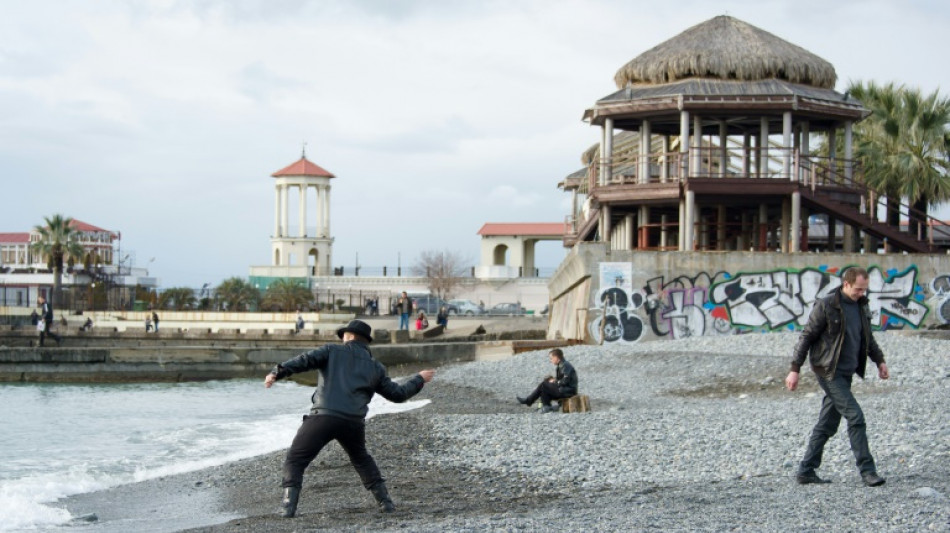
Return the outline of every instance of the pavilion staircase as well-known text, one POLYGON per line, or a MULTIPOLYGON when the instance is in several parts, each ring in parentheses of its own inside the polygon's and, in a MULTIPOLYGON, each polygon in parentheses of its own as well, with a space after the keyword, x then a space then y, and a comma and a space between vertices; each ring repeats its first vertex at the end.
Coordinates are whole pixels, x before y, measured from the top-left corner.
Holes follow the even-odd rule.
MULTIPOLYGON (((846 177, 846 172, 829 168, 820 158, 798 156, 795 163, 796 172, 799 177, 799 189, 804 203, 834 219, 844 222, 875 238, 885 240, 889 246, 910 253, 932 253, 942 248, 934 243, 935 233, 943 242, 950 234, 950 225, 904 203, 895 202, 891 205, 882 197, 859 180, 846 177), (878 213, 881 208, 886 213, 893 209, 899 220, 908 220, 912 217, 927 229, 918 235, 901 229, 878 219, 878 213), (858 195, 861 201, 856 204, 852 201, 858 195), (849 196, 852 202, 841 201, 849 196)), ((860 176, 860 167, 855 167, 854 174, 860 176)), ((893 218, 885 215, 885 219, 893 218)))
POLYGON ((874 219, 853 206, 836 200, 832 193, 819 190, 814 191, 804 187, 801 191, 803 201, 829 216, 853 226, 867 234, 877 238, 886 240, 889 244, 900 250, 912 253, 930 253, 934 251, 932 245, 928 242, 883 222, 874 219))

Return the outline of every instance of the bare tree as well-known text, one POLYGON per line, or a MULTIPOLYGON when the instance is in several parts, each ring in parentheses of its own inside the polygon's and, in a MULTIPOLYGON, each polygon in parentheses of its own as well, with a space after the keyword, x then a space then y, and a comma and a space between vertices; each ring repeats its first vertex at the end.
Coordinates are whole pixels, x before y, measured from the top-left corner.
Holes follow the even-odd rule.
POLYGON ((411 268, 413 275, 426 278, 427 286, 434 295, 443 299, 447 298, 460 283, 466 272, 470 261, 459 253, 452 251, 442 251, 428 250, 422 252, 416 262, 411 268))

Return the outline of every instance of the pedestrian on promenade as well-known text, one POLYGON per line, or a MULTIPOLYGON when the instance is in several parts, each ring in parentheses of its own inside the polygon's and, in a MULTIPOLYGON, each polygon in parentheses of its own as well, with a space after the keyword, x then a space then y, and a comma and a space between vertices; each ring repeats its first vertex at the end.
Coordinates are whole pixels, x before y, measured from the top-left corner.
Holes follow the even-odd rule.
POLYGON ((409 330, 409 317, 412 310, 412 301, 408 296, 406 291, 403 291, 397 302, 396 307, 400 317, 399 330, 409 330))
POLYGON ((151 317, 147 312, 145 319, 145 331, 146 333, 151 331, 152 327, 152 324, 151 317))
POLYGON ((448 315, 448 311, 445 306, 441 306, 438 314, 437 315, 437 325, 441 325, 447 331, 448 315))
POLYGON ((813 428, 804 456, 799 466, 796 479, 799 484, 830 483, 815 473, 822 461, 823 449, 826 443, 837 431, 843 416, 847 421, 850 445, 863 481, 867 486, 879 486, 885 484, 885 479, 878 475, 867 439, 865 417, 851 390, 852 379, 855 373, 863 379, 868 357, 877 365, 879 378, 885 380, 889 378, 889 372, 882 351, 876 342, 871 331, 870 312, 866 295, 868 287, 868 271, 859 267, 853 267, 844 272, 841 286, 828 296, 817 301, 793 353, 790 371, 785 381, 788 390, 793 391, 798 387, 800 370, 807 356, 824 395, 817 424, 813 428))
POLYGON ((52 306, 43 295, 38 298, 41 309, 40 315, 44 323, 40 333, 39 345, 44 346, 45 337, 50 337, 54 339, 59 346, 62 340, 60 336, 53 333, 50 330, 54 320, 54 314, 52 306))
POLYGON ((578 379, 576 371, 571 364, 567 362, 561 349, 557 348, 549 352, 549 361, 556 366, 555 376, 548 376, 526 397, 516 396, 518 402, 528 406, 532 405, 540 398, 542 405, 541 413, 547 413, 557 411, 558 407, 551 405, 551 401, 564 398, 568 398, 576 395, 578 390, 578 379))
POLYGON ((283 467, 283 486, 282 517, 293 518, 296 512, 304 471, 328 442, 335 439, 347 454, 367 490, 371 491, 382 512, 393 512, 395 508, 377 464, 365 448, 365 419, 371 399, 376 392, 392 402, 402 403, 415 395, 434 377, 434 370, 423 370, 401 385, 394 382, 388 377, 384 366, 373 358, 368 346, 372 341, 372 328, 363 321, 354 320, 336 332, 343 344, 329 344, 301 354, 275 367, 265 378, 265 387, 269 388, 278 380, 293 374, 315 369, 321 373, 321 385, 313 396, 313 405, 298 431, 287 454, 283 467))
POLYGON ((302 316, 298 310, 298 315, 295 324, 295 328, 294 333, 298 333, 303 330, 305 326, 305 322, 302 316))
POLYGON ((159 330, 159 315, 157 315, 157 312, 153 311, 152 314, 152 319, 154 330, 157 333, 159 330))

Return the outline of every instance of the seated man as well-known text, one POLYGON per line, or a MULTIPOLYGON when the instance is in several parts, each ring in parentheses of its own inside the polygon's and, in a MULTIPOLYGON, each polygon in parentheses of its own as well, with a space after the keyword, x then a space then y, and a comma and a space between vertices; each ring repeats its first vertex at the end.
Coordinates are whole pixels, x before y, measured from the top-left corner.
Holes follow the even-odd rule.
POLYGON ((552 364, 556 365, 556 373, 554 377, 549 377, 539 384, 528 397, 516 397, 518 402, 525 405, 532 405, 540 398, 542 405, 541 413, 547 413, 557 411, 559 407, 551 405, 551 401, 571 397, 577 394, 578 386, 578 379, 576 371, 570 363, 566 361, 562 350, 555 348, 548 354, 552 364))

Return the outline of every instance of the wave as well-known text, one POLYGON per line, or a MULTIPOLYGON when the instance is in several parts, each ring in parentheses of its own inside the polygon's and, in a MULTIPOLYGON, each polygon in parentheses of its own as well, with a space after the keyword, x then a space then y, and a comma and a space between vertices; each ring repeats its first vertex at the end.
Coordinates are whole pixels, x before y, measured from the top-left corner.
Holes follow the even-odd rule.
MULTIPOLYGON (((14 479, 0 480, 0 531, 34 530, 65 524, 73 518, 66 509, 50 504, 71 495, 98 491, 126 484, 203 469, 273 452, 287 447, 295 435, 302 413, 277 415, 264 419, 206 423, 166 430, 132 431, 125 440, 130 453, 123 457, 102 459, 76 463, 62 457, 52 471, 30 474, 14 479)), ((370 405, 367 418, 420 408, 431 401, 423 400, 394 404, 376 395, 370 405)))

